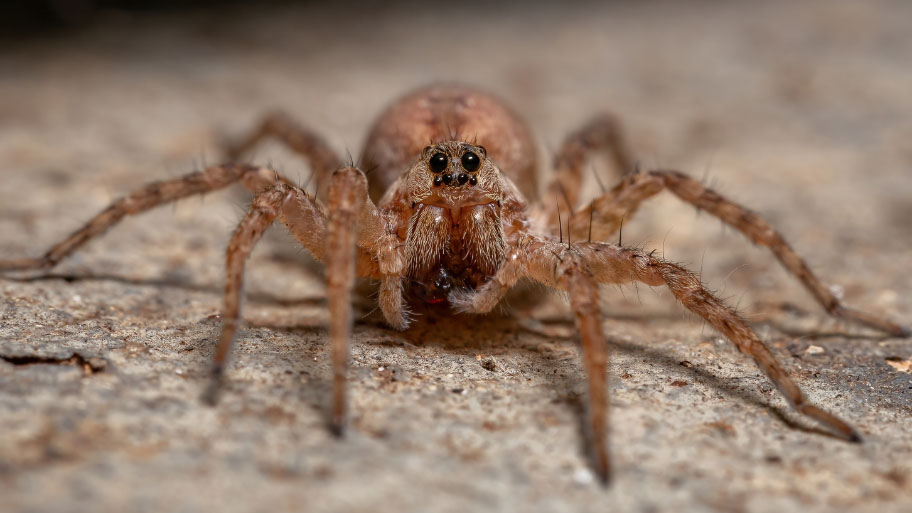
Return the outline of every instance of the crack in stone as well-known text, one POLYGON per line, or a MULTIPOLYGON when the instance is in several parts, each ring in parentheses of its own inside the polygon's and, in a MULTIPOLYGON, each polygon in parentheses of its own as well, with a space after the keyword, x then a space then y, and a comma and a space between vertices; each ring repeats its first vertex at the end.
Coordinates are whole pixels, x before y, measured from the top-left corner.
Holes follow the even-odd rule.
POLYGON ((71 356, 64 358, 60 358, 31 355, 4 355, 0 354, 0 359, 16 366, 45 365, 65 365, 74 366, 82 369, 84 376, 90 376, 97 373, 104 372, 106 368, 106 361, 100 358, 87 358, 78 353, 74 352, 71 356))

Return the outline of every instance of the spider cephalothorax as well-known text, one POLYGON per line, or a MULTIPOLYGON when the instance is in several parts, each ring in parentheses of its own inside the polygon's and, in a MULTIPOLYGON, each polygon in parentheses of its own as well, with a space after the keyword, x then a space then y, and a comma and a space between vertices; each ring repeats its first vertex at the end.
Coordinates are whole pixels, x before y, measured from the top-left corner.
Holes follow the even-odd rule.
POLYGON ((681 304, 714 327, 757 363, 795 408, 846 440, 860 441, 859 434, 841 419, 811 404, 759 338, 739 315, 705 288, 696 275, 651 253, 604 242, 644 201, 665 189, 739 230, 757 244, 766 246, 830 314, 897 336, 908 336, 910 331, 890 321, 843 306, 774 228, 761 218, 678 171, 658 170, 626 174, 615 187, 583 205, 579 200, 584 164, 592 152, 609 152, 619 170, 631 170, 630 154, 612 117, 598 116, 568 138, 556 155, 554 177, 542 195, 528 209, 524 194, 536 198, 535 152, 528 129, 513 112, 494 97, 466 87, 445 85, 422 89, 397 101, 379 117, 370 133, 362 160, 374 171, 369 177, 353 166, 339 168, 334 152, 317 136, 280 115, 269 116, 257 130, 230 148, 229 155, 234 161, 265 136, 276 136, 307 158, 315 175, 330 183, 326 205, 271 169, 243 164, 224 164, 172 180, 152 183, 119 200, 40 258, 0 261, 0 271, 48 268, 126 216, 194 194, 206 193, 239 181, 256 194, 251 208, 232 237, 227 249, 224 324, 215 352, 212 381, 205 398, 214 403, 238 325, 245 260, 265 229, 278 218, 307 250, 326 265, 333 372, 332 427, 339 434, 347 423, 346 376, 352 315, 351 292, 357 273, 379 281, 378 303, 389 326, 402 330, 409 326, 406 291, 429 303, 448 302, 453 311, 478 314, 488 312, 523 277, 566 292, 579 330, 583 362, 588 378, 589 450, 597 470, 604 480, 610 475, 605 435, 607 354, 598 305, 600 284, 640 283, 667 287, 681 304), (562 202, 569 215, 590 221, 563 230, 556 210, 562 202), (452 133, 476 134, 472 143, 453 140, 452 133))

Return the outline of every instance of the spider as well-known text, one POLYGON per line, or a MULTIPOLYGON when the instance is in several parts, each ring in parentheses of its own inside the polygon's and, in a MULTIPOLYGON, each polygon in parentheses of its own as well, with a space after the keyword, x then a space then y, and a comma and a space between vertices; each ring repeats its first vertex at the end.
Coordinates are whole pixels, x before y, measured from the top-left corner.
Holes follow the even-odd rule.
POLYGON ((226 254, 223 322, 212 369, 212 381, 202 396, 211 404, 217 400, 224 369, 239 325, 245 261, 265 230, 278 218, 301 244, 326 267, 333 380, 330 427, 342 435, 347 419, 346 374, 353 317, 351 299, 355 277, 369 277, 379 282, 378 306, 390 327, 405 331, 412 321, 408 304, 430 303, 448 307, 452 313, 489 313, 519 280, 528 279, 567 293, 579 333, 583 365, 588 378, 586 425, 588 454, 598 475, 607 483, 610 473, 607 443, 606 344, 599 307, 599 285, 639 282, 652 286, 666 286, 683 306, 704 319, 753 360, 797 411, 815 420, 843 439, 860 443, 860 435, 844 421, 811 403, 740 315, 705 288, 695 274, 650 252, 605 242, 648 199, 665 190, 739 230, 753 242, 767 247, 790 273, 797 277, 829 314, 896 336, 909 336, 909 330, 879 317, 843 306, 775 229, 753 212, 725 198, 685 174, 672 170, 635 171, 624 175, 618 184, 584 205, 579 202, 585 161, 597 152, 606 152, 620 170, 631 170, 633 163, 617 122, 609 115, 599 115, 570 135, 555 156, 553 177, 536 203, 526 201, 536 196, 536 154, 532 136, 520 118, 497 98, 465 85, 432 85, 405 95, 383 112, 370 130, 361 160, 369 175, 353 165, 345 165, 319 136, 279 113, 267 115, 255 131, 227 146, 230 164, 212 166, 179 178, 151 183, 116 201, 39 258, 0 261, 0 271, 47 270, 125 217, 192 195, 207 193, 239 182, 255 194, 252 205, 231 238, 226 254), (321 201, 271 168, 238 163, 256 144, 266 137, 276 138, 307 159, 315 177, 328 184, 328 200, 321 201), (589 218, 589 224, 563 228, 559 209, 562 202, 571 216, 589 218), (471 142, 458 134, 472 134, 471 142))

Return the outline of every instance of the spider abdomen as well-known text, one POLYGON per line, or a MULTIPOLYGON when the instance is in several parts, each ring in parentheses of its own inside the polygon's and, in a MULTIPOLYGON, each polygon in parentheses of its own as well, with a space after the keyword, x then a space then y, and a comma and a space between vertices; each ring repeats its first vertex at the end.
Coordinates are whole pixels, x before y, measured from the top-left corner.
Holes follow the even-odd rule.
POLYGON ((486 147, 489 155, 494 159, 505 176, 517 183, 524 196, 535 197, 537 189, 536 170, 536 148, 531 134, 523 121, 497 97, 470 87, 453 84, 436 84, 412 92, 391 105, 376 121, 368 136, 361 159, 366 169, 373 169, 370 175, 371 198, 379 199, 428 143, 452 140, 470 141, 486 147))

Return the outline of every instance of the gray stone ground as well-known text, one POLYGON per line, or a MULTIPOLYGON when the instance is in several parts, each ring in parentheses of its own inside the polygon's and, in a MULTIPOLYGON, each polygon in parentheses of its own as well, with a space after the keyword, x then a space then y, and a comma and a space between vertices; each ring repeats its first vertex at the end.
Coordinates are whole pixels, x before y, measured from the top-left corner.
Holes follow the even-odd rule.
MULTIPOLYGON (((360 303, 352 350, 353 430, 337 441, 325 429, 329 371, 322 281, 287 236, 276 229, 249 262, 248 320, 228 375, 227 394, 214 410, 198 402, 218 329, 223 248, 248 196, 235 190, 185 202, 129 220, 42 278, 0 280, 0 511, 776 511, 912 511, 911 340, 887 338, 829 319, 768 253, 665 194, 624 225, 624 242, 657 249, 702 271, 705 281, 739 307, 813 399, 850 420, 866 436, 864 445, 850 445, 822 435, 793 413, 756 367, 659 289, 605 289, 605 328, 612 342, 611 431, 615 480, 607 491, 594 482, 581 450, 580 409, 583 380, 571 324, 561 300, 488 318, 429 318, 404 334, 386 329, 366 298, 360 303), (548 337, 533 326, 532 319, 546 319, 548 337)), ((323 132, 337 150, 357 152, 372 117, 394 96, 429 81, 455 79, 486 87, 506 97, 531 121, 547 158, 566 133, 598 110, 614 110, 624 119, 643 165, 683 168, 760 212, 782 230, 822 277, 843 289, 847 303, 912 324, 909 230, 912 152, 912 2, 738 3, 630 2, 565 9, 457 5, 433 11, 409 9, 327 12, 311 7, 277 7, 175 16, 110 14, 82 34, 4 44, 0 58, 0 255, 36 255, 116 197, 143 182, 186 173, 204 158, 216 160, 219 137, 244 130, 266 108, 279 106, 323 132)), ((282 149, 267 144, 256 155, 303 179, 306 166, 282 149)))

